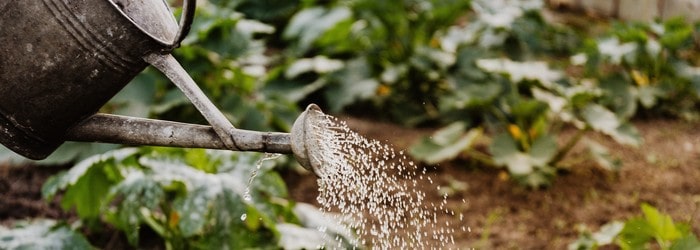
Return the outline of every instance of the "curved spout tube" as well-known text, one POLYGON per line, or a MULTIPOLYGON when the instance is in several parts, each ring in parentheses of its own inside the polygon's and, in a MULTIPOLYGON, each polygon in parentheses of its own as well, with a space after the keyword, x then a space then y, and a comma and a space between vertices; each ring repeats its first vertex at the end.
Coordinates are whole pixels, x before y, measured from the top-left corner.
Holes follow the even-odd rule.
POLYGON ((144 56, 144 60, 158 69, 178 87, 192 103, 196 108, 212 126, 214 130, 226 147, 231 150, 236 150, 240 151, 245 149, 238 148, 236 145, 240 143, 234 141, 234 138, 229 135, 233 135, 233 131, 237 130, 227 119, 223 113, 212 103, 185 70, 171 54, 162 55, 154 53, 144 56))
MULTIPOLYGON (((221 140, 219 136, 211 126, 198 125, 168 121, 104 114, 97 114, 88 118, 70 130, 66 136, 66 140, 88 142, 97 142, 121 144, 197 148, 222 149, 229 149, 221 140)), ((261 132, 238 129, 233 129, 230 135, 235 142, 236 150, 277 153, 292 154, 290 134, 273 132, 261 132)))

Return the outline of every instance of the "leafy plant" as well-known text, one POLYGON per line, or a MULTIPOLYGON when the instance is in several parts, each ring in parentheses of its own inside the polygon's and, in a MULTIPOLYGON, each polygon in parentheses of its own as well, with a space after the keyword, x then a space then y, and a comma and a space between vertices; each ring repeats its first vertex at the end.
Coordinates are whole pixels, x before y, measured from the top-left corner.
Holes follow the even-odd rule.
MULTIPOLYGON (((517 62, 506 59, 478 59, 473 62, 482 75, 482 83, 472 84, 470 90, 477 89, 477 95, 463 95, 457 94, 444 102, 443 111, 455 117, 480 115, 481 122, 474 125, 476 130, 489 129, 491 137, 487 154, 478 150, 473 144, 454 144, 451 150, 465 152, 466 156, 487 165, 507 168, 513 178, 525 185, 535 187, 548 185, 556 174, 559 162, 588 131, 595 131, 608 135, 621 144, 637 146, 641 141, 637 131, 624 118, 617 115, 604 106, 596 103, 604 97, 604 91, 594 85, 565 79, 563 73, 550 69, 545 62, 517 62), (579 131, 563 145, 559 146, 554 138, 566 127, 575 128, 579 131), (493 91, 493 94, 479 94, 493 91)), ((447 155, 437 153, 439 148, 425 147, 440 137, 436 134, 430 139, 425 139, 413 147, 411 152, 414 157, 429 163, 433 163, 458 157, 458 153, 447 155), (439 158, 428 161, 428 156, 439 158)), ((589 143, 591 150, 602 165, 615 171, 616 164, 605 154, 606 150, 600 144, 589 143)), ((456 133, 450 138, 459 138, 461 133, 456 133)))
POLYGON ((124 232, 131 245, 138 246, 142 227, 148 227, 163 239, 168 249, 196 248, 210 249, 226 246, 230 248, 284 246, 288 234, 306 234, 313 245, 343 245, 351 234, 336 230, 344 228, 327 220, 319 222, 299 221, 308 210, 295 210, 295 203, 286 199, 287 191, 281 177, 272 171, 273 164, 254 154, 238 154, 226 151, 153 148, 126 148, 93 156, 81 162, 68 171, 53 177, 46 182, 42 191, 48 200, 63 192, 61 206, 67 210, 74 209, 85 224, 92 227, 107 223, 124 232), (249 181, 255 171, 261 172, 255 178, 249 181), (314 228, 304 229, 304 224, 314 228), (324 228, 324 232, 319 231, 320 226, 324 228))
POLYGON ((417 1, 409 0, 375 1, 361 0, 363 1, 332 1, 321 4, 312 1, 292 17, 283 34, 292 46, 288 56, 290 62, 285 74, 278 75, 277 81, 291 87, 304 88, 306 82, 313 82, 314 89, 307 94, 318 92, 332 112, 337 112, 348 106, 358 104, 371 105, 388 113, 398 121, 414 124, 426 119, 425 114, 431 115, 431 106, 435 105, 442 92, 446 73, 454 61, 454 55, 441 50, 437 38, 441 31, 455 23, 458 18, 466 13, 469 2, 445 0, 417 1), (304 61, 321 55, 341 63, 339 67, 329 71, 309 70, 302 72, 295 70, 298 61, 304 61), (400 111, 392 107, 402 106, 400 111))
POLYGON ((613 244, 623 249, 672 249, 676 250, 695 249, 700 249, 700 242, 691 230, 690 226, 684 223, 674 222, 670 216, 660 212, 655 208, 648 204, 641 204, 643 216, 630 219, 623 223, 616 221, 611 222, 601 227, 600 231, 594 233, 584 230, 576 241, 569 245, 569 249, 583 250, 586 249, 597 249, 604 246, 613 244))
POLYGON ((13 228, 7 228, 0 225, 0 249, 72 249, 81 250, 94 249, 86 239, 67 225, 51 220, 36 220, 34 221, 24 221, 16 222, 13 228))
POLYGON ((698 115, 696 111, 699 95, 698 74, 693 64, 696 59, 691 51, 697 48, 693 26, 680 17, 662 22, 644 23, 616 23, 608 34, 600 38, 588 40, 578 63, 585 64, 585 77, 599 79, 601 87, 612 94, 604 102, 614 107, 614 111, 619 115, 629 117, 637 114, 639 110, 645 110, 649 113, 671 115, 688 119, 695 119, 698 115))

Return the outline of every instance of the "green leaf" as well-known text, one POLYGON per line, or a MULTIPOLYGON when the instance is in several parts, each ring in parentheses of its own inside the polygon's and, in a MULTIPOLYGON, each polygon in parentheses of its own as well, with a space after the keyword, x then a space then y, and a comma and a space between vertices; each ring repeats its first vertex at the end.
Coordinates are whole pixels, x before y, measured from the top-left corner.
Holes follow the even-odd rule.
POLYGON ((144 171, 135 169, 125 170, 124 180, 115 185, 110 191, 107 201, 117 200, 116 205, 116 210, 109 221, 125 232, 127 236, 127 240, 133 245, 137 245, 139 241, 139 233, 137 229, 144 222, 152 218, 146 218, 142 210, 147 209, 156 210, 165 197, 165 193, 161 186, 153 179, 146 175, 144 171))
POLYGON ((619 221, 612 221, 602 226, 598 232, 592 234, 592 238, 596 241, 597 245, 602 246, 612 244, 624 227, 624 223, 619 221))
POLYGON ((324 246, 331 248, 341 246, 343 244, 328 236, 323 232, 317 229, 311 229, 292 224, 285 223, 281 223, 277 225, 280 236, 278 243, 279 246, 285 249, 324 249, 324 246))
POLYGON ((653 107, 657 105, 658 97, 661 97, 663 93, 657 88, 653 86, 643 86, 638 88, 638 95, 640 103, 646 108, 648 109, 653 107))
POLYGON ((495 137, 489 148, 493 156, 494 162, 499 165, 505 165, 511 174, 516 175, 525 175, 530 174, 534 171, 534 167, 532 163, 532 159, 530 155, 519 150, 515 141, 507 134, 503 133, 495 137))
POLYGON ((448 95, 442 100, 440 104, 442 110, 464 109, 475 108, 481 108, 486 107, 491 104, 496 99, 500 96, 503 90, 502 86, 496 82, 488 82, 482 84, 472 83, 461 87, 452 92, 452 95, 448 95))
POLYGON ((620 238, 618 241, 618 243, 622 249, 645 249, 645 245, 654 238, 654 229, 650 226, 646 220, 639 218, 631 219, 626 222, 624 227, 620 234, 620 238))
POLYGON ((329 9, 320 6, 306 9, 296 13, 289 22, 283 34, 284 38, 289 39, 297 38, 298 40, 299 51, 304 52, 325 32, 333 27, 337 24, 351 17, 353 12, 348 8, 343 6, 336 7, 329 9))
POLYGON ((581 115, 586 123, 595 130, 601 132, 610 136, 618 142, 626 145, 637 146, 641 143, 641 138, 639 135, 637 130, 631 124, 625 123, 623 124, 614 113, 602 106, 597 104, 589 104, 581 111, 581 115))
POLYGON ((558 152, 558 147, 556 142, 553 136, 548 135, 544 135, 537 138, 533 143, 530 149, 530 153, 532 164, 538 166, 542 166, 547 165, 558 152))
POLYGON ((106 204, 106 200, 104 199, 107 195, 111 186, 114 184, 114 181, 109 179, 101 167, 92 167, 74 183, 66 191, 61 200, 61 205, 64 210, 75 208, 78 215, 80 218, 90 220, 97 219, 101 212, 101 208, 106 204))
POLYGON ((368 99, 374 95, 379 84, 378 80, 374 78, 370 75, 370 69, 367 64, 365 58, 357 58, 348 62, 345 68, 336 72, 332 75, 333 83, 327 86, 328 88, 325 94, 326 98, 329 102, 329 107, 331 112, 338 112, 344 107, 356 101, 368 99))
POLYGON ((412 156, 429 164, 434 164, 455 158, 459 155, 459 153, 471 147, 478 137, 482 135, 482 130, 479 128, 471 129, 465 135, 466 124, 459 122, 455 122, 437 131, 431 137, 425 137, 418 143, 413 145, 409 150, 409 152, 412 156))
POLYGON ((74 166, 69 171, 50 178, 42 187, 42 193, 45 198, 51 198, 60 190, 65 189, 71 185, 75 184, 80 179, 94 166, 96 166, 112 160, 121 161, 138 153, 138 149, 134 148, 127 148, 123 149, 115 150, 99 155, 94 155, 80 162, 74 166))
POLYGON ((508 161, 507 159, 520 152, 517 147, 517 143, 512 139, 512 137, 505 133, 501 133, 495 137, 490 145, 489 149, 494 158, 495 163, 501 165, 505 165, 508 161))
POLYGON ((64 224, 51 220, 37 220, 35 221, 23 221, 17 222, 13 228, 7 228, 0 225, 0 249, 64 249, 87 250, 95 249, 86 239, 85 237, 74 231, 64 224))
POLYGON ((596 102, 611 107, 618 116, 626 119, 633 116, 637 112, 638 90, 620 75, 614 75, 614 76, 606 78, 600 80, 600 87, 606 92, 603 100, 596 102))
POLYGON ((610 154, 608 149, 604 146, 600 144, 590 140, 586 140, 587 145, 590 153, 595 161, 602 167, 608 170, 613 171, 619 171, 622 163, 619 159, 615 158, 610 154))
POLYGON ((700 250, 700 242, 695 235, 686 235, 686 236, 675 241, 673 243, 670 248, 670 250, 700 250))
POLYGON ((682 235, 678 229, 669 215, 660 213, 657 209, 646 203, 641 205, 642 211, 646 220, 649 225, 654 231, 654 236, 661 240, 668 241, 672 241, 677 239, 681 237, 682 235))
POLYGON ((595 130, 608 134, 613 134, 616 129, 620 126, 620 122, 615 114, 604 107, 600 105, 596 104, 589 104, 580 112, 584 120, 595 130))

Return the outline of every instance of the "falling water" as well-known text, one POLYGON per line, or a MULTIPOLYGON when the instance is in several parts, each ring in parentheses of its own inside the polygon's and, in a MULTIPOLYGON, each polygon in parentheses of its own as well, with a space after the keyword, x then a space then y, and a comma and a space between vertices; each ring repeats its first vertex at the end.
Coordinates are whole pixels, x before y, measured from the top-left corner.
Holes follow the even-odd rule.
POLYGON ((447 222, 440 224, 437 217, 442 214, 455 215, 447 207, 447 195, 443 197, 442 201, 437 204, 426 201, 426 193, 420 189, 428 182, 430 186, 436 186, 431 178, 426 175, 425 169, 421 170, 401 151, 397 153, 390 147, 378 141, 365 138, 350 130, 345 123, 334 117, 323 114, 318 123, 313 124, 321 154, 312 156, 320 160, 323 174, 318 180, 320 193, 317 199, 324 212, 339 212, 330 214, 340 221, 346 221, 347 225, 357 233, 359 239, 353 244, 380 249, 408 249, 443 248, 454 243, 453 235, 454 231, 447 222), (429 242, 440 242, 436 246, 429 242))
MULTIPOLYGON (((256 162, 256 168, 252 171, 251 175, 248 180, 244 193, 243 198, 245 202, 250 202, 252 201, 251 190, 250 190, 252 183, 260 170, 260 169, 262 165, 265 161, 275 159, 281 156, 281 154, 271 153, 265 153, 265 155, 260 159, 256 162)), ((246 215, 245 213, 241 215, 241 221, 245 221, 247 217, 247 213, 246 215)))

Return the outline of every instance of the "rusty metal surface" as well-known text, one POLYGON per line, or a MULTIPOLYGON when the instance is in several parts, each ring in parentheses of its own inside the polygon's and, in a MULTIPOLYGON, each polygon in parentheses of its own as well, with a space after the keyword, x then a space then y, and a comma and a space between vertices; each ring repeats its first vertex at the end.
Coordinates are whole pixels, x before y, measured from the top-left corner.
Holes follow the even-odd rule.
MULTIPOLYGON (((148 54, 171 50, 179 41, 172 41, 167 44, 153 37, 162 35, 147 33, 120 9, 125 3, 136 4, 148 2, 152 5, 165 4, 162 0, 117 0, 122 6, 110 0, 24 0, 20 1, 2 1, 0 12, 0 65, 0 142, 12 150, 29 158, 38 159, 46 157, 65 141, 64 136, 67 130, 84 119, 92 115, 133 78, 148 65, 141 57, 148 54)), ((164 22, 163 27, 177 27, 177 23, 167 24, 176 21, 171 17, 152 22, 164 22)), ((181 30, 163 31, 163 33, 180 34, 181 30)), ((194 1, 187 1, 192 7, 194 1)), ((191 17, 183 23, 191 22, 191 17)), ((167 16, 163 14, 153 18, 167 16)))
POLYGON ((76 123, 94 113, 138 73, 148 65, 139 58, 144 54, 160 47, 157 43, 147 43, 148 39, 141 32, 130 27, 128 23, 115 21, 123 17, 116 11, 109 11, 112 6, 105 0, 71 1, 54 0, 7 1, 7 11, 0 18, 0 92, 4 95, 0 100, 0 116, 13 125, 9 127, 3 124, 0 136, 0 142, 19 153, 34 159, 44 158, 63 142, 63 133, 76 123), (17 129, 30 136, 21 142, 17 129))

